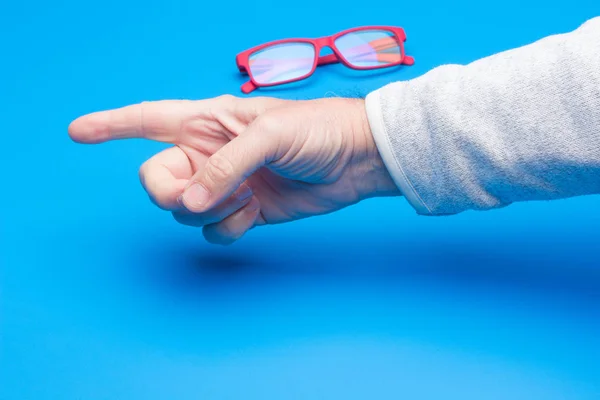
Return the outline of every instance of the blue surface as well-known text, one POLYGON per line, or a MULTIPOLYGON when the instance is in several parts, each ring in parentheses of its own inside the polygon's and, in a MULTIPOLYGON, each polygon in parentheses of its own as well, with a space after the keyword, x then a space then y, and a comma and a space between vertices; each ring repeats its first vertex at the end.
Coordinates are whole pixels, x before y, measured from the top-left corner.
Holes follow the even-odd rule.
POLYGON ((65 130, 70 120, 84 113, 151 99, 207 97, 238 92, 241 82, 234 63, 235 53, 268 40, 297 36, 320 36, 358 25, 391 24, 404 26, 408 35, 407 53, 416 57, 416 66, 375 74, 356 73, 339 66, 323 67, 307 82, 282 90, 257 92, 291 99, 369 91, 393 80, 413 78, 442 63, 463 63, 558 32, 571 30, 600 11, 598 0, 489 2, 441 1, 320 2, 317 12, 303 4, 279 2, 136 1, 4 2, 0 14, 0 110, 2 125, 1 170, 0 399, 357 399, 600 399, 600 267, 599 254, 600 197, 588 197, 548 203, 521 204, 488 213, 471 212, 448 218, 417 217, 403 199, 374 199, 332 215, 256 230, 231 248, 212 247, 203 242, 200 231, 177 225, 170 216, 151 205, 137 181, 137 167, 165 145, 133 140, 87 147, 70 143, 65 130))

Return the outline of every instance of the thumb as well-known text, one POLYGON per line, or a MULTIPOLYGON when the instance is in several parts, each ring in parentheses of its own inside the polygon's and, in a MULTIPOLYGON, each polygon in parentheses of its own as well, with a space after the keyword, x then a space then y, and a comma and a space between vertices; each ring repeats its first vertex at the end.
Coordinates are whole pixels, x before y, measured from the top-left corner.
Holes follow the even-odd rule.
POLYGON ((205 212, 229 197, 248 177, 261 167, 278 158, 277 154, 280 147, 280 138, 265 131, 259 131, 258 124, 251 124, 247 130, 229 142, 221 148, 208 159, 203 169, 199 170, 190 180, 184 191, 181 199, 186 208, 193 212, 205 212))

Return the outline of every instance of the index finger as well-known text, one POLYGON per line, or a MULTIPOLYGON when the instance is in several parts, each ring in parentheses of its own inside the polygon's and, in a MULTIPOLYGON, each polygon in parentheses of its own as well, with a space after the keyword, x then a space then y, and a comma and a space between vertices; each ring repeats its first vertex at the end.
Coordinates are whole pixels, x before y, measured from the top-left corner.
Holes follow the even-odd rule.
POLYGON ((111 140, 131 138, 144 138, 164 142, 174 143, 179 133, 183 120, 193 114, 191 101, 175 100, 164 100, 166 101, 145 102, 116 109, 92 113, 78 118, 71 123, 68 130, 70 136, 74 141, 82 143, 99 143, 111 140))

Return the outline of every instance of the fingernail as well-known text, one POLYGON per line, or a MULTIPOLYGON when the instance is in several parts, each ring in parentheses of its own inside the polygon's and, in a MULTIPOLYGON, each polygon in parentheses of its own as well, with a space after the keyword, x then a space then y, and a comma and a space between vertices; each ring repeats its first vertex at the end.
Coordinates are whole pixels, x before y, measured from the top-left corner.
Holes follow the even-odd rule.
POLYGON ((245 201, 253 195, 253 193, 251 189, 248 185, 244 184, 242 184, 236 193, 236 198, 237 196, 238 201, 243 202, 245 201))
POLYGON ((187 188, 183 194, 183 199, 185 203, 191 206, 200 207, 205 204, 209 200, 210 194, 206 188, 201 184, 195 183, 187 188))

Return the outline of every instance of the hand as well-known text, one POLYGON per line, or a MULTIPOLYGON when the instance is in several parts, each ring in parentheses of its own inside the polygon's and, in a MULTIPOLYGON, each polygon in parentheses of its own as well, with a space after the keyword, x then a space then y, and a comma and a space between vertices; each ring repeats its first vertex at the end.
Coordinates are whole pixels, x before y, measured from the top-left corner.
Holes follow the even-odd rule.
POLYGON ((379 155, 370 131, 363 100, 334 98, 306 101, 286 101, 267 97, 242 99, 231 96, 223 96, 213 99, 197 101, 169 101, 147 102, 118 109, 90 114, 71 122, 69 133, 73 140, 83 143, 95 143, 124 138, 141 138, 171 143, 175 146, 158 153, 143 164, 140 170, 141 182, 151 198, 159 207, 173 212, 175 219, 184 225, 203 226, 204 237, 210 242, 224 244, 233 242, 254 226, 284 222, 335 211, 369 197, 399 194, 379 155))

